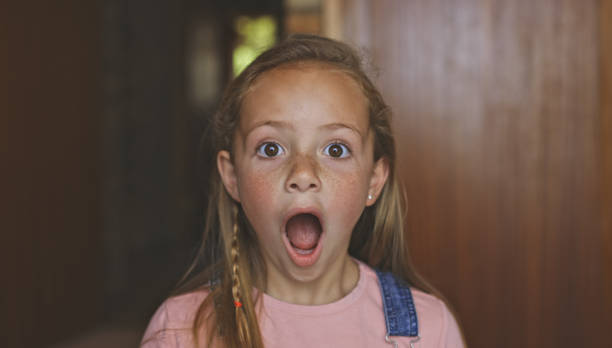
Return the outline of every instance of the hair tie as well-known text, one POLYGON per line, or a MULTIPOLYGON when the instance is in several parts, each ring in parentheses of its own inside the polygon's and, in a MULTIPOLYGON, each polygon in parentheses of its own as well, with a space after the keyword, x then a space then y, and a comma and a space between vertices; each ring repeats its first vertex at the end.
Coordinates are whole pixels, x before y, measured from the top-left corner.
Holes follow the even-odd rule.
POLYGON ((236 308, 238 308, 242 307, 242 303, 239 301, 234 301, 234 304, 236 308))

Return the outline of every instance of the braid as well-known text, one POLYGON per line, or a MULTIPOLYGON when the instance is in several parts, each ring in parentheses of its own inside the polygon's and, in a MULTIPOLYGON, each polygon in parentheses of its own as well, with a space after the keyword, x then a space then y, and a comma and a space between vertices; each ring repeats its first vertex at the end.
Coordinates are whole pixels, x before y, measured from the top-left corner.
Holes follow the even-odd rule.
POLYGON ((239 268, 239 256, 238 233, 238 224, 235 220, 233 227, 233 233, 231 247, 232 288, 232 294, 235 306, 237 310, 242 306, 240 299, 240 291, 239 268))
POLYGON ((241 287, 239 261, 239 241, 238 236, 239 232, 238 219, 238 208, 234 208, 234 217, 233 232, 231 246, 232 291, 232 295, 235 308, 236 323, 239 343, 245 344, 249 338, 247 318, 246 319, 245 309, 241 300, 241 287))

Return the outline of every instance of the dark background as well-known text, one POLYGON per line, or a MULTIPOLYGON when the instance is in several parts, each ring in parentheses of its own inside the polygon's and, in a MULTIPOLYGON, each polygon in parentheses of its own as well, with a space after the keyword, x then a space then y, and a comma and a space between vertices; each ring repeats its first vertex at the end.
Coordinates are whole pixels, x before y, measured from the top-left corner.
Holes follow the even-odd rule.
POLYGON ((327 0, 314 7, 298 7, 299 1, 215 1, 111 0, 94 2, 63 0, 0 4, 0 156, 1 166, 0 271, 2 276, 0 334, 5 347, 135 347, 149 318, 186 269, 198 243, 202 205, 197 148, 199 137, 224 85, 231 76, 231 53, 238 40, 232 24, 237 15, 272 15, 279 23, 278 37, 293 31, 313 31, 344 39, 366 49, 378 71, 376 81, 393 109, 401 176, 407 190, 409 239, 415 264, 454 306, 471 347, 509 347, 611 347, 612 260, 612 1, 416 0, 403 1, 327 0), (193 59, 210 60, 202 78, 212 84, 205 97, 193 95, 193 59))

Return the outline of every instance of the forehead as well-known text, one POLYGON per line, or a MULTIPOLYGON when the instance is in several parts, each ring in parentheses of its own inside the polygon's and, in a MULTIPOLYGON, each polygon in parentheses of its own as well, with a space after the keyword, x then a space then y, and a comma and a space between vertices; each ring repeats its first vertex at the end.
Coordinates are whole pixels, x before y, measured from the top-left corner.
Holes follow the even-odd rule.
POLYGON ((241 128, 268 120, 301 121, 307 120, 313 123, 319 122, 330 123, 337 122, 350 124, 365 131, 369 128, 368 102, 359 84, 347 73, 330 65, 314 62, 302 62, 278 67, 264 73, 257 78, 246 94, 242 104, 240 120, 241 128))

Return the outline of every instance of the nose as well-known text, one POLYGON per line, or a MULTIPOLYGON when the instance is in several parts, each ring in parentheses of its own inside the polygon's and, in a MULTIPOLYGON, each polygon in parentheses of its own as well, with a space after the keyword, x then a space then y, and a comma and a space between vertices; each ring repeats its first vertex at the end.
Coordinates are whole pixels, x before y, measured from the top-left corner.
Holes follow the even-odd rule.
POLYGON ((305 192, 310 190, 317 191, 321 188, 321 183, 319 177, 319 170, 318 163, 311 156, 303 155, 297 155, 293 161, 286 183, 286 188, 288 192, 305 192))

